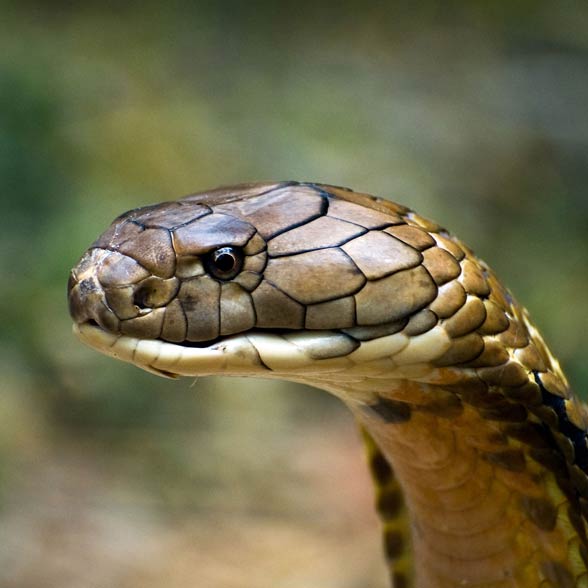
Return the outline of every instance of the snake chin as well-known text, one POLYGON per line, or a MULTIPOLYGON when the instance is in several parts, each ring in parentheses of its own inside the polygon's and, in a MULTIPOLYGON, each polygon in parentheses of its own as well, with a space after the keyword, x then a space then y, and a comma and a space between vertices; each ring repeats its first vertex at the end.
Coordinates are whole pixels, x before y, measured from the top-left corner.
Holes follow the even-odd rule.
POLYGON ((113 334, 104 329, 93 319, 90 319, 81 323, 74 323, 72 329, 75 336, 84 344, 106 355, 132 363, 145 370, 155 375, 169 379, 176 379, 181 375, 169 370, 148 365, 142 363, 141 359, 135 360, 134 357, 141 342, 139 339, 113 334))

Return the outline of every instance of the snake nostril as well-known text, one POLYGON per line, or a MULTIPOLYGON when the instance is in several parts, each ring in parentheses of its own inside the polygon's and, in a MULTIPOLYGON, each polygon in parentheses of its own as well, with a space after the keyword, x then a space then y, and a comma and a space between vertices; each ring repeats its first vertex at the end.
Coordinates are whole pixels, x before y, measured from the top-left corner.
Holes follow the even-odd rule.
POLYGON ((154 293, 153 288, 146 284, 143 284, 134 292, 133 301, 134 304, 141 309, 151 308, 150 300, 154 293))
POLYGON ((179 282, 177 278, 165 279, 156 276, 152 276, 145 279, 139 283, 135 284, 132 299, 134 305, 142 310, 149 310, 166 306, 175 295, 179 288, 179 282))

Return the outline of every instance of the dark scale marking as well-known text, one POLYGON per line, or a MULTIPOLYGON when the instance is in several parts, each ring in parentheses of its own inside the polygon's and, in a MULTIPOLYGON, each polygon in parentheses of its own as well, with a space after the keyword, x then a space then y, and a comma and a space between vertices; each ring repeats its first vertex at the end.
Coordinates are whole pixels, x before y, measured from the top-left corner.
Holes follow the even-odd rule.
POLYGON ((557 510, 551 502, 543 498, 536 498, 528 496, 522 496, 520 501, 521 507, 531 521, 539 528, 549 532, 555 529, 557 518, 557 510))
POLYGON ((383 455, 379 451, 374 454, 371 460, 371 469, 375 479, 382 486, 386 484, 391 480, 393 476, 393 472, 391 466, 383 455))
POLYGON ((491 391, 487 391, 480 394, 473 394, 465 397, 467 402, 479 410, 491 410, 504 405, 505 401, 504 395, 493 388, 491 391))
POLYGON ((411 417, 411 406, 404 402, 379 397, 378 402, 374 404, 367 405, 367 408, 376 413, 387 423, 403 423, 409 421, 411 417))
POLYGON ((462 402, 477 407, 487 407, 486 397, 489 395, 489 386, 478 377, 468 380, 467 384, 458 383, 451 385, 449 389, 461 398, 462 402))
POLYGON ((521 403, 527 407, 538 406, 541 404, 541 394, 539 388, 535 384, 529 381, 521 386, 513 387, 507 387, 504 391, 506 396, 512 401, 521 403))
POLYGON ((87 278, 79 282, 78 287, 81 293, 86 296, 94 292, 98 292, 99 288, 93 279, 87 278))
POLYGON ((554 409, 549 406, 545 405, 535 406, 529 408, 530 412, 536 416, 543 424, 551 430, 557 430, 559 425, 559 419, 557 414, 554 409))
POLYGON ((409 584, 407 578, 403 573, 397 572, 392 572, 392 588, 409 588, 409 584))
POLYGON ((507 470, 516 472, 520 472, 524 471, 526 466, 525 457, 522 451, 515 449, 506 450, 497 452, 490 452, 482 454, 482 458, 492 464, 507 470))
POLYGON ((553 440, 548 430, 542 424, 529 421, 525 421, 527 422, 508 425, 504 428, 505 434, 513 438, 534 448, 551 449, 553 440))
POLYGON ((559 562, 555 561, 550 561, 542 563, 541 568, 547 579, 552 583, 554 587, 561 588, 575 588, 576 585, 575 580, 570 571, 559 562))
POLYGON ((526 422, 528 414, 527 410, 524 406, 503 401, 491 407, 480 408, 480 415, 484 418, 488 420, 503 422, 526 422))
POLYGON ((570 439, 561 433, 554 430, 553 434, 554 440, 562 453, 565 459, 568 464, 574 464, 575 460, 575 452, 574 447, 570 439))
POLYGON ((533 371, 534 378, 541 391, 542 399, 543 403, 553 409, 559 418, 558 430, 570 440, 574 448, 575 458, 575 462, 583 471, 588 472, 588 447, 586 441, 586 431, 579 428, 570 421, 567 414, 565 406, 565 400, 559 396, 551 393, 546 389, 541 380, 537 371, 533 371))
POLYGON ((536 448, 532 447, 529 451, 529 456, 538 463, 553 473, 556 479, 564 478, 568 478, 568 470, 564 459, 559 450, 554 447, 552 448, 536 448))
POLYGON ((579 508, 578 501, 578 494, 577 490, 573 485, 572 481, 568 478, 564 478, 560 477, 556 481, 558 487, 567 500, 573 505, 579 508))
POLYGON ((394 489, 384 490, 378 497, 376 503, 376 507, 379 513, 386 519, 393 519, 397 517, 403 509, 404 503, 403 498, 398 488, 392 488, 394 489))
POLYGON ((387 557, 391 560, 396 559, 403 553, 404 549, 404 540, 400 532, 393 530, 387 530, 384 535, 384 550, 387 557))
POLYGON ((588 479, 583 471, 577 466, 573 466, 569 468, 570 478, 573 483, 575 488, 582 497, 588 498, 588 479))
POLYGON ((579 509, 579 505, 577 501, 573 501, 569 506, 568 504, 567 512, 570 522, 575 530, 578 534, 585 547, 587 542, 588 544, 588 539, 586 533, 586 528, 584 520, 579 509))

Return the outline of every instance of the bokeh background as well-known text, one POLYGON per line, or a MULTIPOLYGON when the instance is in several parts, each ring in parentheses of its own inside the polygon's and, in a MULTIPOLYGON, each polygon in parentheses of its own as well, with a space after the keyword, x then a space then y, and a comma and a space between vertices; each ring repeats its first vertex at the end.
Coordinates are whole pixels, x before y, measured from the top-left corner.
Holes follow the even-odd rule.
POLYGON ((563 0, 483 0, 408 3, 212 2, 169 1, 165 3, 0 3, 0 585, 5 588, 248 588, 384 588, 386 580, 369 482, 356 429, 339 404, 324 393, 292 385, 225 379, 165 381, 82 348, 71 336, 64 294, 68 271, 88 245, 121 211, 222 184, 253 180, 302 179, 345 185, 395 199, 450 227, 492 265, 531 312, 579 393, 588 389, 585 335, 588 325, 588 3, 563 0))

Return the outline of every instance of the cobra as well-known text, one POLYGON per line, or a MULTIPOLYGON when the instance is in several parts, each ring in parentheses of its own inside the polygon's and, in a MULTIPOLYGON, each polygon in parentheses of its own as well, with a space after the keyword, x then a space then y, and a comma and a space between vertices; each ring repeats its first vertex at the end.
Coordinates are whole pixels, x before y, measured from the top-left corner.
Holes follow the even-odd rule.
POLYGON ((287 182, 272 184, 248 184, 214 190, 130 211, 116 219, 86 252, 71 273, 68 294, 75 334, 88 346, 161 376, 238 375, 303 382, 334 394, 348 406, 364 432, 393 585, 397 588, 481 587, 486 588, 579 588, 588 586, 586 517, 588 512, 588 478, 587 413, 574 396, 558 364, 524 311, 487 265, 453 235, 402 205, 342 188, 311 183, 287 182))

